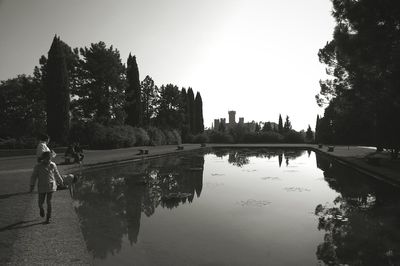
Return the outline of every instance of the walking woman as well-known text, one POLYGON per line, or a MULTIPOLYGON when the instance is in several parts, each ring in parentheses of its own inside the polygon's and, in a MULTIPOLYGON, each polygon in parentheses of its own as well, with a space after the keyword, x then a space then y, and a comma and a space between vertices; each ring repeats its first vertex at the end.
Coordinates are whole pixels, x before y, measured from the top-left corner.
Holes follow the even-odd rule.
POLYGON ((45 212, 43 206, 45 198, 46 200, 47 206, 46 223, 49 223, 50 221, 52 209, 51 201, 53 192, 57 190, 57 186, 56 179, 63 185, 63 179, 60 174, 55 163, 51 161, 51 152, 47 151, 41 155, 39 163, 35 167, 31 177, 30 192, 32 192, 35 185, 37 179, 38 181, 38 201, 40 213, 41 218, 45 216, 45 212))

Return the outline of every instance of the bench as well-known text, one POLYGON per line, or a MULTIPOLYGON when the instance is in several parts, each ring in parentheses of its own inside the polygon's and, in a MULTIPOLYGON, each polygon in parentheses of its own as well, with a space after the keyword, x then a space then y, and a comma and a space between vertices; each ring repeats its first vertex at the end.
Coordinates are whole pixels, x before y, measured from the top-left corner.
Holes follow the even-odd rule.
POLYGON ((322 144, 318 144, 318 148, 322 148, 324 146, 322 144))
POLYGON ((334 150, 334 146, 328 146, 328 152, 333 152, 334 150))
POLYGON ((149 152, 149 150, 147 149, 139 149, 139 151, 138 155, 142 155, 150 153, 149 152))
POLYGON ((180 145, 178 145, 177 148, 177 150, 184 150, 184 146, 180 145))
POLYGON ((201 143, 201 147, 206 147, 206 143, 201 143))

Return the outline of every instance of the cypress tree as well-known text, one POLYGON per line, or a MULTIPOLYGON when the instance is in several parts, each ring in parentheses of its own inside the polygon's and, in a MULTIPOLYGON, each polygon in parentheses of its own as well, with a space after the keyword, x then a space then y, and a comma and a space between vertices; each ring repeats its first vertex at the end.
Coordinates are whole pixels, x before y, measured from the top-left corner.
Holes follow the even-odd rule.
POLYGON ((181 100, 180 98, 181 104, 181 108, 180 106, 182 118, 181 132, 182 134, 182 138, 185 142, 187 139, 187 137, 190 132, 190 126, 188 109, 188 105, 187 98, 188 100, 186 89, 184 88, 183 87, 180 94, 181 100))
POLYGON ((319 115, 317 115, 316 123, 315 132, 315 141, 317 144, 320 140, 319 139, 319 121, 320 123, 319 119, 320 121, 319 115))
POLYGON ((281 133, 283 132, 283 124, 281 114, 279 116, 278 128, 278 132, 281 133))
POLYGON ((204 131, 204 124, 203 115, 202 100, 201 96, 199 92, 197 92, 194 103, 195 108, 194 109, 194 126, 195 124, 194 133, 196 134, 205 132, 204 131))
POLYGON ((286 118, 283 128, 284 132, 289 132, 292 128, 292 126, 288 116, 286 116, 286 118))
POLYGON ((62 42, 59 37, 55 36, 48 53, 48 58, 46 68, 46 73, 44 85, 44 89, 46 94, 47 131, 51 139, 60 144, 66 144, 68 137, 70 125, 70 116, 69 112, 70 104, 70 95, 68 83, 68 73, 65 55, 62 42))
POLYGON ((193 91, 191 87, 189 87, 187 91, 187 112, 189 124, 189 132, 193 133, 193 135, 195 130, 194 113, 194 95, 193 91))
POLYGON ((312 141, 314 136, 313 137, 313 133, 310 126, 309 124, 306 132, 306 139, 310 141, 312 141))
POLYGON ((138 66, 136 61, 136 57, 129 54, 127 62, 127 81, 128 85, 126 89, 126 106, 125 110, 127 114, 126 123, 132 126, 138 126, 142 125, 143 119, 142 114, 141 91, 138 66))

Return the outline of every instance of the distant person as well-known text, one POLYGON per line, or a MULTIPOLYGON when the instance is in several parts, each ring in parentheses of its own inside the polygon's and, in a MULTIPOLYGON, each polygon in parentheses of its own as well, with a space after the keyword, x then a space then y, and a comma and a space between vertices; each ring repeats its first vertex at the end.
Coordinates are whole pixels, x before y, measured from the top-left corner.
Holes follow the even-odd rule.
POLYGON ((83 159, 84 158, 83 151, 79 144, 78 144, 72 143, 74 144, 69 145, 65 153, 65 157, 70 157, 74 158, 74 163, 81 163, 81 162, 83 159))
POLYGON ((40 159, 43 153, 46 152, 51 152, 51 155, 53 158, 56 157, 56 153, 53 151, 51 151, 47 145, 49 144, 50 140, 49 136, 45 134, 41 134, 38 138, 39 142, 37 146, 36 153, 37 161, 40 162, 40 159))
POLYGON ((45 217, 45 212, 43 207, 44 201, 46 198, 47 208, 46 219, 46 223, 49 223, 51 218, 52 208, 51 201, 53 192, 57 190, 56 178, 62 186, 64 182, 59 172, 55 163, 51 161, 51 152, 47 151, 41 155, 40 161, 35 167, 33 172, 31 176, 30 187, 30 192, 32 192, 36 183, 36 180, 39 180, 37 185, 38 189, 38 203, 41 217, 45 217))
POLYGON ((81 162, 82 162, 84 157, 83 150, 80 145, 79 142, 75 144, 74 149, 77 155, 78 159, 79 164, 81 162))

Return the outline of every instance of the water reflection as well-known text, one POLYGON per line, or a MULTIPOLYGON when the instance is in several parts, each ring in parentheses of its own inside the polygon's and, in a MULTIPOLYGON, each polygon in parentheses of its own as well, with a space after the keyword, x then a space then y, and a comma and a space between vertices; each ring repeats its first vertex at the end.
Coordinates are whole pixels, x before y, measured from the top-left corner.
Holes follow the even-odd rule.
MULTIPOLYGON (((270 149, 264 148, 250 149, 242 148, 236 149, 228 148, 230 149, 224 148, 218 148, 214 150, 214 154, 218 157, 222 158, 228 155, 228 162, 235 166, 242 167, 250 163, 249 157, 253 157, 260 158, 265 158, 270 159, 278 156, 279 168, 282 164, 283 158, 285 159, 286 166, 289 166, 289 161, 294 160, 304 154, 305 150, 297 149, 285 150, 287 149, 270 149)), ((309 157, 312 151, 308 150, 308 155, 309 157)))
POLYGON ((203 175, 204 155, 199 155, 181 157, 167 157, 139 163, 130 166, 100 169, 83 173, 84 178, 80 178, 75 185, 75 192, 73 196, 76 210, 80 218, 82 230, 88 249, 94 257, 102 259, 106 258, 108 253, 114 254, 121 251, 122 237, 126 234, 131 245, 137 242, 139 233, 142 213, 149 217, 154 214, 158 206, 171 209, 194 200, 195 196, 200 197, 203 185, 203 175))
POLYGON ((323 205, 316 206, 315 213, 319 217, 318 229, 326 231, 324 241, 317 248, 317 258, 328 265, 400 265, 400 201, 399 190, 366 177, 353 170, 346 167, 339 163, 317 154, 317 166, 324 171, 324 178, 331 188, 341 194, 332 203, 323 205))

